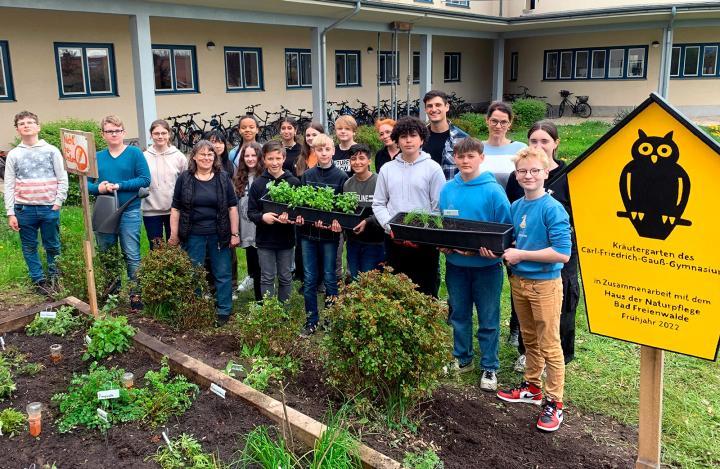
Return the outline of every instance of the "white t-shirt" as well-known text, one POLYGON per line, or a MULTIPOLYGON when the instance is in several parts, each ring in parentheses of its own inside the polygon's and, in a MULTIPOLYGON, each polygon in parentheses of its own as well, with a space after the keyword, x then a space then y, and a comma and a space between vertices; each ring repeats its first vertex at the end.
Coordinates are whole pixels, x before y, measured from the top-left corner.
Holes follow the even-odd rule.
POLYGON ((491 171, 500 185, 505 189, 509 176, 515 169, 514 163, 512 159, 520 150, 527 147, 525 143, 514 141, 508 144, 500 146, 491 145, 483 141, 485 158, 479 169, 482 171, 491 171))

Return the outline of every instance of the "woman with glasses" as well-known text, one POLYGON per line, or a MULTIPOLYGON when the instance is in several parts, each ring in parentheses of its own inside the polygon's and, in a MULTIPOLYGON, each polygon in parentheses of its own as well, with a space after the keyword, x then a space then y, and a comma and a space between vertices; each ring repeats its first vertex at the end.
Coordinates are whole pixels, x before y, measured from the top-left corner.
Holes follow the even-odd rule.
POLYGON ((174 146, 170 142, 171 133, 169 124, 163 119, 153 121, 150 127, 150 134, 153 142, 144 153, 151 174, 150 187, 150 195, 142 201, 141 205, 143 214, 143 221, 150 244, 150 249, 154 248, 158 240, 169 239, 170 235, 170 212, 174 188, 179 175, 188 168, 188 158, 174 146))
POLYGON ((207 257, 214 279, 218 326, 227 323, 232 310, 232 279, 231 250, 240 244, 238 205, 238 200, 229 174, 223 170, 220 158, 216 153, 211 142, 207 140, 201 140, 194 145, 191 153, 188 170, 182 173, 178 179, 174 190, 171 213, 171 236, 168 244, 175 245, 181 244, 194 264, 203 265, 207 257))
POLYGON ((481 167, 481 171, 490 171, 495 175, 496 179, 504 189, 505 188, 510 174, 515 170, 513 158, 519 150, 528 147, 525 143, 513 141, 507 138, 507 134, 512 124, 514 116, 510 105, 501 101, 497 101, 490 104, 486 116, 486 122, 488 127, 489 135, 487 140, 483 142, 484 146, 485 159, 481 167))

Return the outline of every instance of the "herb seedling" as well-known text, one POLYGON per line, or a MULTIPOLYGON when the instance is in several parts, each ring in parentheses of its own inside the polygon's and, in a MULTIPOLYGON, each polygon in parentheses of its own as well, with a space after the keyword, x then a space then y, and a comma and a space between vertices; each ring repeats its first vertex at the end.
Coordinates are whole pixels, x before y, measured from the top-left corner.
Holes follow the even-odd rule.
POLYGON ((348 193, 343 193, 336 196, 335 206, 340 212, 348 214, 354 214, 359 204, 359 197, 357 193, 353 192, 346 192, 348 193))
POLYGON ((97 319, 88 331, 88 335, 91 340, 87 345, 87 349, 83 356, 83 360, 94 359, 101 359, 115 353, 121 353, 130 349, 130 339, 135 335, 135 330, 132 326, 128 325, 127 317, 123 316, 111 317, 113 316, 106 316, 97 319))

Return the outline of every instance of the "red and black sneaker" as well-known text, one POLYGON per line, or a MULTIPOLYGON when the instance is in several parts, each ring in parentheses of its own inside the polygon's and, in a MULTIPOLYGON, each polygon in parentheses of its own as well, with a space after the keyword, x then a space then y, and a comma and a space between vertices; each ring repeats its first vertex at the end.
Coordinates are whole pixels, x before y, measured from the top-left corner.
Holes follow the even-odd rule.
POLYGON ((563 404, 559 402, 550 399, 546 399, 543 409, 537 421, 537 428, 547 432, 552 432, 558 430, 562 423, 564 418, 563 411, 563 404))
POLYGON ((502 390, 496 393, 498 398, 507 402, 512 402, 529 403, 539 405, 542 403, 542 390, 534 385, 526 381, 508 390, 502 390))

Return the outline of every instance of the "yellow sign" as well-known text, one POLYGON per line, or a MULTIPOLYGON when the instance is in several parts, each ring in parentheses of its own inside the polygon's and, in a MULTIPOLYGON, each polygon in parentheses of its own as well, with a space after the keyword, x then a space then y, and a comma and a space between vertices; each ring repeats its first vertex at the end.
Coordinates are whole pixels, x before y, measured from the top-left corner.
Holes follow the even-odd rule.
POLYGON ((94 134, 89 132, 61 129, 61 152, 62 152, 66 170, 71 173, 95 178, 98 176, 95 149, 94 134))
POLYGON ((649 98, 568 167, 567 175, 573 214, 590 332, 602 335, 710 360, 716 360, 720 340, 720 209, 720 146, 656 94, 649 98))

